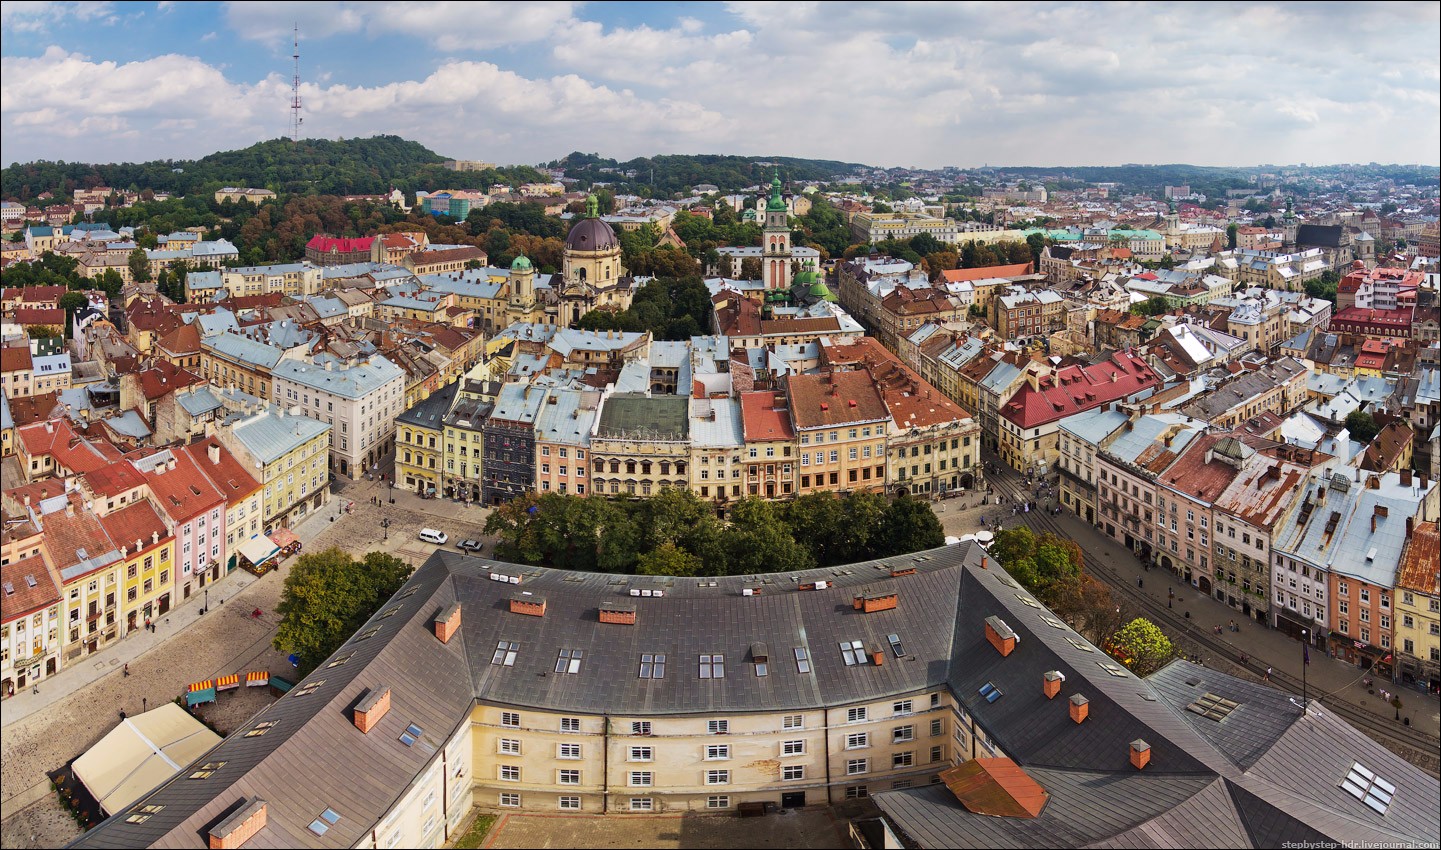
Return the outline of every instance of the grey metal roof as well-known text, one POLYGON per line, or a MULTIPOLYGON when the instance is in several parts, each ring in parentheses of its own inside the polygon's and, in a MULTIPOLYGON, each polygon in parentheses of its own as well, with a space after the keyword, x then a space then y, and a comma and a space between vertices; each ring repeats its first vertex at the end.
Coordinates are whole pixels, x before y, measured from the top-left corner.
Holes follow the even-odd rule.
POLYGON ((459 386, 458 379, 446 385, 415 404, 396 417, 396 423, 437 430, 442 427, 442 421, 452 406, 459 386))
POLYGON ((315 389, 353 399, 359 399, 381 389, 391 382, 403 381, 405 372, 383 356, 375 355, 365 361, 328 370, 320 365, 294 360, 284 360, 272 369, 272 377, 277 380, 285 379, 315 389))
POLYGON ((233 434, 254 458, 264 464, 271 462, 331 429, 331 426, 301 415, 292 415, 279 408, 273 408, 235 423, 232 427, 233 434))

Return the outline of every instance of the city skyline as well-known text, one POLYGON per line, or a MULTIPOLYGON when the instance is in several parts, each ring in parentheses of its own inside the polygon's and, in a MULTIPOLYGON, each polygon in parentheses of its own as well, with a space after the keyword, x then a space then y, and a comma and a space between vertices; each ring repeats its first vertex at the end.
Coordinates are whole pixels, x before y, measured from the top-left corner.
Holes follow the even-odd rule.
POLYGON ((836 159, 882 166, 1083 165, 1178 162, 1242 166, 1266 163, 1441 162, 1440 62, 1441 20, 1436 4, 1386 4, 1357 17, 1321 4, 1261 5, 1145 8, 1143 19, 1121 4, 1064 3, 1005 7, 965 4, 825 4, 432 4, 420 7, 381 3, 185 4, 165 3, 5 3, 0 157, 6 165, 38 159, 105 162, 187 159, 288 135, 292 26, 299 24, 305 136, 329 138, 394 134, 418 141, 445 156, 531 164, 585 149, 622 160, 661 153, 726 153, 836 159))

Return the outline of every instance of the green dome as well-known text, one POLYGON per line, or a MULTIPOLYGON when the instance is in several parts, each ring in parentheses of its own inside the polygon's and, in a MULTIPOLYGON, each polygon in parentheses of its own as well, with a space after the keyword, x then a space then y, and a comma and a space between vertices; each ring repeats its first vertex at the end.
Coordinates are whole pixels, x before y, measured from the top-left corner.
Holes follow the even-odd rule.
POLYGON ((833 302, 838 300, 836 296, 831 292, 826 284, 822 281, 817 281, 809 287, 808 292, 809 296, 818 299, 833 302))
POLYGON ((786 212, 786 207, 781 195, 781 183, 777 173, 773 178, 771 185, 771 193, 770 198, 767 204, 767 212, 786 212))
POLYGON ((533 268, 531 261, 523 255, 516 257, 510 267, 512 271, 529 271, 533 268))

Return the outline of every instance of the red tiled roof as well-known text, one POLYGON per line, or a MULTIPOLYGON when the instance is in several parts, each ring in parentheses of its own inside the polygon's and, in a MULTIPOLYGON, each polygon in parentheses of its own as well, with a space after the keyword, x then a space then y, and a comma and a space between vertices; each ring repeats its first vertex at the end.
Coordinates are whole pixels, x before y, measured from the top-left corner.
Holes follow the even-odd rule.
POLYGON ((1415 591, 1434 596, 1441 592, 1441 541, 1437 521, 1428 521, 1417 524, 1402 556, 1397 572, 1396 587, 1415 591))
MULTIPOLYGON (((45 535, 44 548, 50 555, 51 563, 60 571, 81 564, 83 560, 79 553, 83 550, 87 559, 95 559, 112 552, 118 553, 118 546, 112 542, 96 514, 85 509, 78 496, 72 494, 69 510, 61 510, 45 515, 42 519, 45 535)), ((113 559, 103 564, 92 564, 91 572, 113 563, 113 559)))
POLYGON ((0 372, 19 372, 33 369, 33 362, 28 345, 0 348, 0 372))
POLYGON ((85 487, 97 495, 114 496, 145 484, 145 477, 133 467, 127 459, 88 472, 81 476, 85 487))
POLYGON ((235 505, 261 488, 262 484, 249 474, 244 465, 214 437, 208 437, 182 448, 218 490, 225 495, 230 505, 235 505), (218 460, 214 464, 210 460, 211 447, 218 449, 218 460))
POLYGON ((145 476, 160 508, 177 522, 183 522, 215 507, 225 504, 227 500, 196 464, 193 458, 184 452, 171 450, 171 456, 175 458, 175 469, 160 467, 145 476))
POLYGON ((201 350, 199 328, 196 322, 189 322, 181 325, 172 331, 164 335, 156 344, 167 352, 178 355, 187 354, 198 354, 201 350))
POLYGON ((757 442, 793 439, 794 433, 784 395, 767 390, 742 393, 740 397, 742 408, 743 432, 746 442, 757 442))
POLYGON ((831 427, 850 423, 886 420, 890 418, 884 402, 871 375, 864 371, 833 371, 815 375, 787 375, 786 388, 793 420, 798 429, 831 427))
POLYGON ((54 604, 60 600, 60 593, 41 555, 37 554, 0 566, 0 577, 5 589, 0 599, 3 603, 3 622, 8 623, 54 604))
POLYGON ((1014 277, 1033 273, 1033 263, 1022 263, 978 268, 946 270, 941 271, 941 281, 948 283, 953 283, 993 278, 1014 277))
POLYGON ((86 439, 75 431, 68 420, 58 419, 34 424, 17 429, 17 435, 30 456, 51 456, 55 464, 79 475, 99 469, 122 458, 122 454, 112 445, 103 441, 86 439))
POLYGON ((63 327, 65 323, 65 311, 58 308, 17 307, 13 312, 14 321, 21 325, 30 325, 63 327))
POLYGON ((416 251, 409 256, 413 264, 420 265, 427 265, 446 262, 467 261, 474 259, 483 261, 488 256, 484 250, 469 246, 458 247, 458 248, 416 251))
POLYGON ((306 244, 306 249, 324 252, 351 253, 355 252, 370 251, 374 237, 342 238, 330 237, 317 234, 306 244))
POLYGON ((170 539, 171 535, 162 519, 150 501, 142 499, 100 518, 101 524, 117 548, 124 546, 130 555, 170 539), (159 536, 152 544, 153 535, 159 536))
POLYGON ((53 285, 55 286, 45 286, 13 287, 5 289, 0 300, 8 301, 17 299, 23 303, 47 303, 57 301, 67 291, 65 286, 53 285))
POLYGON ((147 400, 154 400, 176 390, 195 384, 204 383, 204 379, 187 370, 162 360, 157 360, 148 367, 136 373, 142 392, 147 400))
POLYGON ((1028 382, 1002 407, 1001 415, 1023 429, 1032 428, 1121 399, 1148 388, 1160 387, 1160 378, 1145 361, 1133 354, 1117 352, 1108 360, 1088 367, 1066 366, 1040 379, 1037 390, 1028 382))

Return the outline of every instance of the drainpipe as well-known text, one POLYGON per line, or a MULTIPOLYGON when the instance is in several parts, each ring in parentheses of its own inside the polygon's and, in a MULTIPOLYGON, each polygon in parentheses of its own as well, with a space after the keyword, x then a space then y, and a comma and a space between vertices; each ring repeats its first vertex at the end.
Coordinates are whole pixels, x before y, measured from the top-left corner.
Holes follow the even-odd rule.
POLYGON ((829 748, 829 733, 830 729, 829 716, 829 708, 825 708, 823 712, 824 738, 826 751, 825 755, 826 773, 826 783, 827 805, 832 805, 831 754, 829 748))

